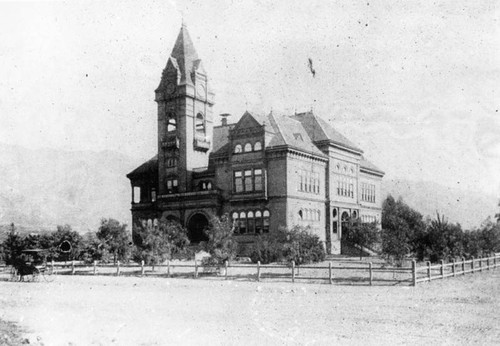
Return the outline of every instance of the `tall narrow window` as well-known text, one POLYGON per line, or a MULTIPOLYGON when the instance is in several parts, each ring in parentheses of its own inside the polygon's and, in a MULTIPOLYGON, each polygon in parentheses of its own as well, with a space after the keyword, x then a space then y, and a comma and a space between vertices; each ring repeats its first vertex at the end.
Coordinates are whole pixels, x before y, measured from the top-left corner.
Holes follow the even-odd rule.
POLYGON ((196 134, 200 136, 204 136, 205 134, 205 123, 204 118, 202 113, 198 113, 196 117, 196 122, 195 127, 196 125, 196 134))
POLYGON ((263 213, 263 231, 264 233, 268 233, 269 232, 270 218, 270 214, 268 210, 265 210, 263 213))
POLYGON ((173 113, 168 113, 167 116, 167 132, 171 132, 176 131, 176 115, 173 113))
POLYGON ((243 192, 243 180, 242 171, 235 171, 234 174, 234 184, 235 192, 243 192))
POLYGON ((254 213, 251 211, 250 210, 247 214, 247 233, 255 233, 255 228, 254 213))
POLYGON ((262 180, 262 169, 255 169, 254 172, 254 178, 255 190, 257 191, 261 191, 263 187, 262 180))
POLYGON ((239 225, 238 218, 239 214, 237 212, 233 212, 232 217, 233 225, 234 229, 234 233, 238 233, 239 231, 239 225))
POLYGON ((256 211, 255 214, 255 229, 258 234, 262 233, 263 228, 262 215, 261 211, 256 211))
POLYGON ((133 189, 133 203, 140 203, 141 192, 141 188, 138 186, 134 186, 133 189))
POLYGON ((244 173, 244 178, 245 190, 246 192, 251 191, 253 190, 252 181, 252 170, 245 170, 244 173))
POLYGON ((243 234, 247 233, 246 220, 246 214, 245 212, 241 212, 239 216, 239 229, 241 234, 243 234))
POLYGON ((154 202, 156 201, 156 189, 154 188, 152 188, 151 193, 151 201, 154 202))

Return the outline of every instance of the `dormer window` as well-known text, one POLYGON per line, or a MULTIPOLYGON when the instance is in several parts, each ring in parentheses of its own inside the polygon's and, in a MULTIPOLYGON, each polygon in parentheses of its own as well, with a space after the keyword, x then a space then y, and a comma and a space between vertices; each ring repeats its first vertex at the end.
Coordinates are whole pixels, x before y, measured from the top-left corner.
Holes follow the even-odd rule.
POLYGON ((245 152, 250 152, 252 151, 252 147, 251 143, 246 143, 244 149, 245 152))
POLYGON ((254 151, 258 151, 262 150, 262 145, 260 141, 257 141, 254 146, 254 151))

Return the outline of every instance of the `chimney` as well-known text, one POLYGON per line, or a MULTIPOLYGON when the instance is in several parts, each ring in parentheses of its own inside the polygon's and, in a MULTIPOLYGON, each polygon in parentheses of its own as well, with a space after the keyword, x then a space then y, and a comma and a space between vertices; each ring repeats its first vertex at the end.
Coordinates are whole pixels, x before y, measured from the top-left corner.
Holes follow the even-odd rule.
POLYGON ((231 116, 232 115, 228 113, 224 113, 219 115, 223 118, 221 120, 221 124, 222 126, 226 126, 228 125, 227 122, 227 117, 231 116))

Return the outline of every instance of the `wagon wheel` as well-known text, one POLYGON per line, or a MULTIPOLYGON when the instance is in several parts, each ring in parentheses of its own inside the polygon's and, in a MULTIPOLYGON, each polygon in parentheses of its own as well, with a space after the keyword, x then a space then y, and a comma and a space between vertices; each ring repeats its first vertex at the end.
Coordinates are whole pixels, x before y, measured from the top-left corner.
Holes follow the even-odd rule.
POLYGON ((40 270, 40 271, 43 278, 46 282, 50 282, 54 281, 55 277, 53 271, 53 269, 48 267, 46 267, 40 270))

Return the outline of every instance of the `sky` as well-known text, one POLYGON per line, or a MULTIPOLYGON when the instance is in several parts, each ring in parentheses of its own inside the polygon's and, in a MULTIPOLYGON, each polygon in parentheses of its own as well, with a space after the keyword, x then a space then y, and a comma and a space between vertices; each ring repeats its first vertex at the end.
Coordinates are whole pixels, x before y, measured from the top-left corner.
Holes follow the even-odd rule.
POLYGON ((500 61, 499 2, 494 0, 410 1, 378 0, 354 1, 166 1, 0 1, 0 142, 34 148, 55 148, 69 150, 114 150, 138 159, 138 164, 156 153, 156 108, 154 93, 183 21, 186 25, 215 91, 214 114, 230 113, 234 122, 247 110, 262 113, 290 114, 311 109, 364 150, 366 157, 387 173, 385 177, 432 181, 446 186, 500 195, 500 61), (309 71, 308 58, 314 62, 315 78, 309 71))

